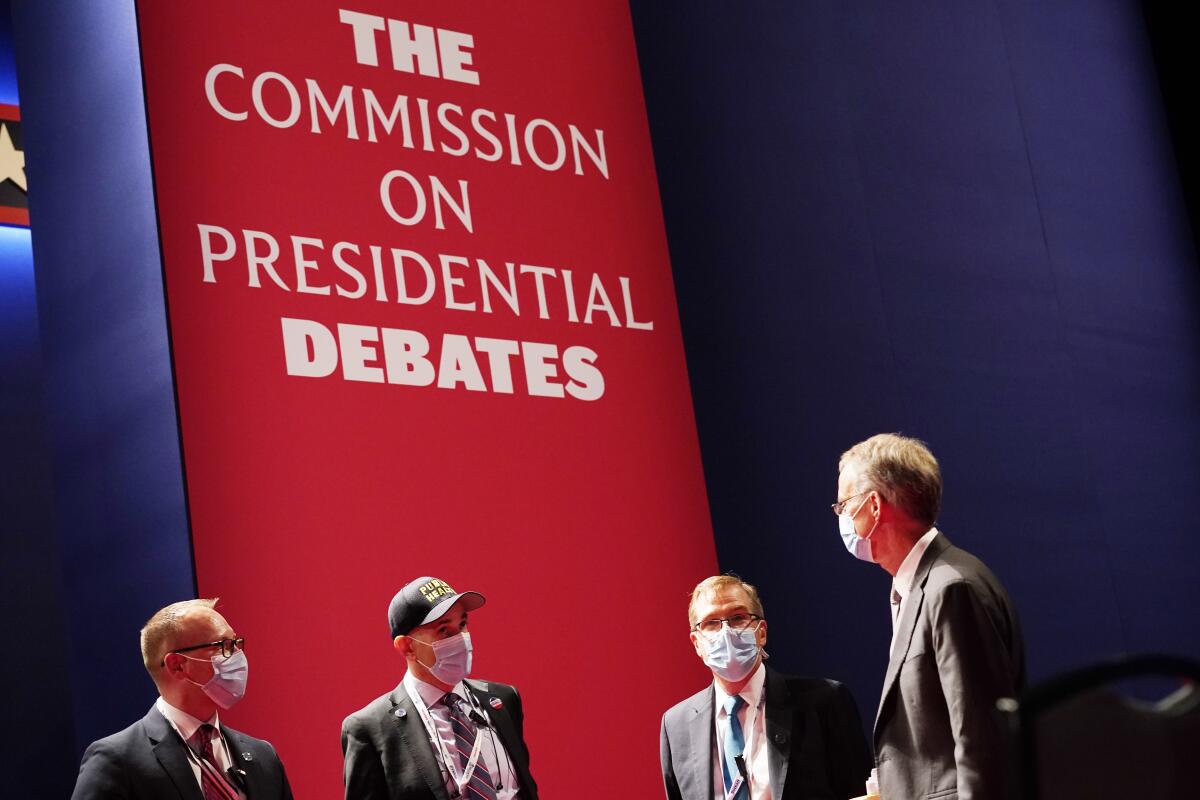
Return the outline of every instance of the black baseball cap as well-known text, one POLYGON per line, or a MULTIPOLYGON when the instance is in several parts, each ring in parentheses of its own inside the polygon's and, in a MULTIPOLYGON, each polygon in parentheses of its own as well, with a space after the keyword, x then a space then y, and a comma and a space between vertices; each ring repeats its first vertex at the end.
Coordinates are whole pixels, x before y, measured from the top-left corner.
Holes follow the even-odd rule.
POLYGON ((464 611, 472 611, 482 606, 487 601, 480 593, 472 591, 458 593, 449 584, 437 578, 427 576, 418 578, 408 583, 394 596, 389 605, 388 617, 392 638, 410 633, 414 628, 435 621, 445 614, 457 600, 464 600, 464 611))

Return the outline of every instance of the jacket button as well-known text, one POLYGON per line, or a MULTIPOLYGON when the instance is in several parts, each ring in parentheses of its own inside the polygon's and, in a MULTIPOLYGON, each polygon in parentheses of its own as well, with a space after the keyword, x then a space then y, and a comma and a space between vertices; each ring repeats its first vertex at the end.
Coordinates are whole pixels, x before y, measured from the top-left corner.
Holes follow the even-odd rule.
POLYGON ((787 743, 787 735, 783 733, 776 733, 774 737, 775 742, 781 745, 787 743))

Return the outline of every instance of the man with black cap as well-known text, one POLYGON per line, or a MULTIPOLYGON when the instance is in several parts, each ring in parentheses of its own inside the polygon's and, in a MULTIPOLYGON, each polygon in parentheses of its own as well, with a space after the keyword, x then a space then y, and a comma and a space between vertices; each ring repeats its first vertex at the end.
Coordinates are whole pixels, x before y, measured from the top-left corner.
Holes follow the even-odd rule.
POLYGON ((467 627, 468 613, 484 605, 485 597, 474 591, 459 593, 438 578, 421 577, 405 585, 392 599, 387 613, 395 650, 407 661, 407 671, 399 686, 344 719, 341 736, 344 764, 345 797, 349 800, 450 800, 457 797, 466 800, 537 800, 537 790, 529 770, 529 754, 523 738, 523 717, 520 697, 513 686, 468 679, 473 651, 467 627))

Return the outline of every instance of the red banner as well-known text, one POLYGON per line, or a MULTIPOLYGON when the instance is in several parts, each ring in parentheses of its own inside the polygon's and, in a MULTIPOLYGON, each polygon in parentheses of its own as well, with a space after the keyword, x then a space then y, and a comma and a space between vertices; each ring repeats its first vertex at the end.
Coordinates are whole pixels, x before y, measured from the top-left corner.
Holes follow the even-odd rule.
POLYGON ((706 676, 686 641, 685 593, 716 564, 630 19, 625 2, 234 2, 138 3, 152 152, 198 581, 202 595, 219 595, 232 626, 248 640, 251 675, 247 699, 228 715, 231 724, 276 743, 299 796, 333 798, 341 793, 340 721, 399 682, 404 666, 390 645, 385 608, 394 591, 410 578, 429 573, 489 597, 472 619, 478 677, 516 684, 523 693, 533 772, 545 797, 654 797, 659 791, 656 737, 661 710, 699 686, 706 676))

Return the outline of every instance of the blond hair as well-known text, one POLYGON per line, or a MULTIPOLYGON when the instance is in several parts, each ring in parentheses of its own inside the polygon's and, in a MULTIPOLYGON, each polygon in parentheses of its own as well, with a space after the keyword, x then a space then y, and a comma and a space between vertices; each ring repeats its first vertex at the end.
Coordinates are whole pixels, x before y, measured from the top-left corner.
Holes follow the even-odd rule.
POLYGON ((213 611, 218 601, 217 598, 187 600, 173 603, 155 613, 144 625, 140 633, 140 645, 144 664, 153 677, 166 655, 177 643, 176 638, 183 629, 183 620, 196 611, 204 610, 213 611))
POLYGON ((689 627, 697 624, 694 613, 696 603, 703 596, 716 593, 727 588, 741 588, 747 595, 749 602, 748 606, 751 612, 760 618, 764 618, 763 607, 756 587, 744 581, 740 577, 730 574, 709 577, 699 583, 691 593, 688 608, 689 627))
POLYGON ((889 433, 876 435, 851 447, 840 457, 839 473, 850 463, 861 469, 861 478, 865 483, 857 488, 864 490, 875 489, 889 502, 901 508, 909 516, 923 524, 933 526, 940 508, 942 492, 942 480, 938 462, 925 444, 917 439, 889 433))

